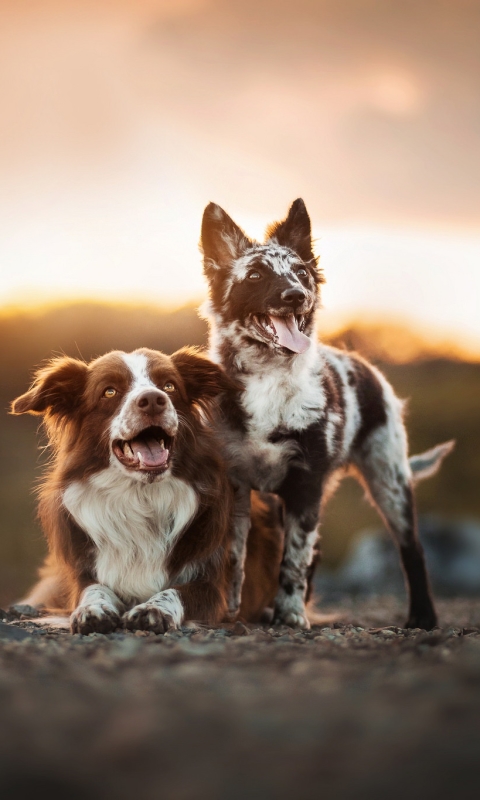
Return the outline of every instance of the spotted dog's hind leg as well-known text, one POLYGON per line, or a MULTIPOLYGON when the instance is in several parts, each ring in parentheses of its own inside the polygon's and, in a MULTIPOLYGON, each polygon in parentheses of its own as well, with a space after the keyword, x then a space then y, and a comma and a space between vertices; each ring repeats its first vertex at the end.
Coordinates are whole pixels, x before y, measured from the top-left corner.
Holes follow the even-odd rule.
POLYGON ((389 413, 386 423, 369 435, 363 444, 355 459, 355 463, 360 473, 360 477, 366 488, 369 496, 396 542, 400 553, 409 600, 409 614, 406 624, 406 628, 416 628, 431 629, 438 623, 434 606, 422 547, 417 533, 415 503, 412 488, 412 478, 407 456, 406 437, 400 415, 389 413))

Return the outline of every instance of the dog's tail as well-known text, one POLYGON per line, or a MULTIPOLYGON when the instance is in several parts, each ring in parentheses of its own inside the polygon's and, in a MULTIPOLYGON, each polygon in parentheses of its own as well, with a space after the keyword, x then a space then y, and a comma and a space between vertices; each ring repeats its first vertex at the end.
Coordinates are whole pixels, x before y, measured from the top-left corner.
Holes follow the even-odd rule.
POLYGON ((455 446, 455 440, 451 440, 436 446, 421 454, 410 457, 409 462, 412 472, 413 482, 416 483, 437 473, 445 457, 451 453, 455 446))

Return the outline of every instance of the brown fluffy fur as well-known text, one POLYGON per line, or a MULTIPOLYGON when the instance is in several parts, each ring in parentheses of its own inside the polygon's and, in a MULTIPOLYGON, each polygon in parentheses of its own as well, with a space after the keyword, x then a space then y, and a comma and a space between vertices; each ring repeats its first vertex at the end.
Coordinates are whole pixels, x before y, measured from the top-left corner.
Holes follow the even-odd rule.
MULTIPOLYGON (((43 415, 52 453, 52 465, 43 482, 39 494, 39 515, 49 548, 49 555, 41 571, 40 580, 25 601, 31 604, 58 607, 70 610, 75 607, 84 588, 95 582, 95 544, 75 522, 62 504, 63 492, 72 481, 86 478, 108 467, 110 450, 107 432, 111 421, 121 402, 122 392, 110 403, 103 402, 102 389, 112 381, 113 373, 116 385, 127 391, 128 370, 119 353, 111 353, 87 365, 74 359, 64 358, 55 359, 37 373, 32 389, 12 403, 13 414, 31 413, 43 415)), ((159 384, 172 380, 178 388, 173 402, 180 421, 171 472, 191 485, 201 498, 200 506, 193 520, 175 544, 168 558, 168 570, 172 575, 180 573, 191 561, 202 562, 202 578, 176 588, 181 595, 186 617, 214 621, 223 617, 228 576, 226 548, 231 512, 231 491, 213 432, 205 422, 205 411, 214 396, 228 388, 229 384, 220 369, 192 350, 184 349, 171 358, 153 351, 142 351, 152 365, 152 374, 159 384)))

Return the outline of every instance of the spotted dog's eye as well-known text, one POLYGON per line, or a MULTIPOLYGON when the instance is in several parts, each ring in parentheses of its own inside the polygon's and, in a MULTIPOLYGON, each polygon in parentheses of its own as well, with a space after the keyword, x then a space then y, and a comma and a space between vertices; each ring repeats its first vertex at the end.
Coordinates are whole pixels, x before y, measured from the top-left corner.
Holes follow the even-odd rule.
POLYGON ((117 394, 117 390, 115 388, 111 387, 107 387, 103 392, 103 396, 107 398, 112 398, 117 394))
POLYGON ((256 270, 251 270, 247 275, 248 279, 251 280, 256 281, 261 279, 261 274, 256 270))
POLYGON ((307 275, 308 274, 306 269, 303 268, 299 268, 296 273, 297 277, 306 277, 307 275))
POLYGON ((174 392, 176 389, 175 385, 171 382, 167 382, 164 386, 163 389, 165 392, 170 393, 174 392))

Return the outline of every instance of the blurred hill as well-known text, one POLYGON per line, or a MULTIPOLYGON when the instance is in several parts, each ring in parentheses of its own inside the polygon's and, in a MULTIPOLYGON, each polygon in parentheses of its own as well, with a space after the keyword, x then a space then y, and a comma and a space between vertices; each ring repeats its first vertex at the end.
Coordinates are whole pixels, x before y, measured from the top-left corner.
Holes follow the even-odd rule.
MULTIPOLYGON (((30 583, 44 551, 42 536, 35 519, 34 485, 47 459, 38 448, 37 436, 38 420, 28 417, 18 418, 7 415, 10 401, 27 389, 34 367, 53 354, 63 353, 88 360, 111 349, 131 350, 144 345, 171 353, 185 344, 206 345, 206 326, 192 307, 166 312, 153 307, 118 306, 87 303, 79 303, 36 312, 8 313, 0 317, 0 369, 2 377, 0 392, 3 413, 0 419, 0 606, 17 597, 30 583)), ((412 452, 418 452, 446 439, 457 438, 457 448, 437 477, 422 484, 417 491, 419 511, 451 517, 480 517, 480 453, 477 448, 480 437, 480 364, 441 356, 410 331, 397 327, 363 325, 340 331, 330 338, 334 345, 356 349, 379 366, 393 384, 399 396, 409 398, 407 420, 412 452)), ((342 559, 353 535, 362 528, 379 524, 376 515, 362 499, 362 492, 353 481, 347 480, 328 506, 323 530, 324 562, 333 566, 342 559)))

